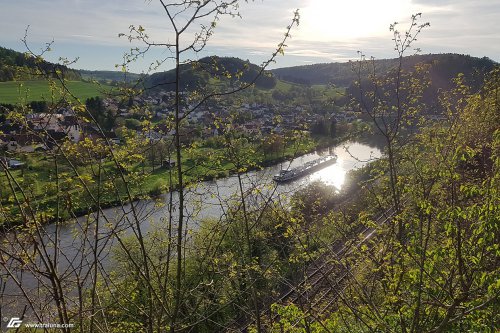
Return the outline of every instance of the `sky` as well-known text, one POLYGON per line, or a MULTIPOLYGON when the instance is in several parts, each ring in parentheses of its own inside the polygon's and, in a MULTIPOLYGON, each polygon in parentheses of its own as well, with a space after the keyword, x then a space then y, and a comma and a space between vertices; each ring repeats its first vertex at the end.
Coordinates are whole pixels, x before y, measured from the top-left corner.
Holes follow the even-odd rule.
MULTIPOLYGON (((241 17, 224 16, 218 21, 214 32, 204 50, 198 54, 185 54, 191 58, 200 58, 207 55, 234 56, 260 64, 268 58, 276 48, 293 17, 294 10, 299 8, 300 24, 291 30, 291 38, 287 40, 284 56, 279 56, 270 68, 274 68, 330 62, 345 62, 358 57, 358 51, 378 59, 396 57, 389 25, 398 21, 398 29, 403 32, 408 28, 411 15, 422 12, 419 23, 430 22, 430 27, 423 30, 414 45, 424 53, 458 53, 481 57, 486 56, 500 63, 500 0, 254 0, 242 1, 238 9, 241 17)), ((124 38, 118 38, 118 33, 127 33, 130 25, 141 25, 152 41, 160 43, 171 43, 173 34, 166 15, 158 0, 0 0, 0 46, 23 52, 27 50, 22 41, 27 29, 27 44, 36 53, 40 53, 46 43, 52 42, 51 51, 43 55, 48 61, 58 61, 60 57, 79 60, 71 67, 94 70, 116 70, 116 64, 122 63, 123 54, 133 47, 143 46, 124 38)), ((147 72, 151 62, 169 57, 171 53, 163 46, 151 50, 143 57, 129 66, 129 70, 136 73, 147 72)), ((195 24, 194 29, 187 31, 185 42, 197 32, 200 26, 195 24)), ((158 70, 166 70, 173 66, 168 60, 158 70)), ((177 17, 180 23, 183 19, 182 14, 177 17)), ((200 24, 210 24, 201 19, 200 24)))

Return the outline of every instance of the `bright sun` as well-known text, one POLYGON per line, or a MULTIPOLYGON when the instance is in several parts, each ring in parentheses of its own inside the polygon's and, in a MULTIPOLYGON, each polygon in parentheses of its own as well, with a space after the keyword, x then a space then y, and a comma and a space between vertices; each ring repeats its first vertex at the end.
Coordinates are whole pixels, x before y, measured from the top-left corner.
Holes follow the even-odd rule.
POLYGON ((305 8, 301 9, 301 35, 310 39, 323 41, 328 40, 342 40, 360 37, 368 37, 382 35, 388 32, 389 24, 400 19, 407 19, 412 15, 410 0, 309 0, 305 8))

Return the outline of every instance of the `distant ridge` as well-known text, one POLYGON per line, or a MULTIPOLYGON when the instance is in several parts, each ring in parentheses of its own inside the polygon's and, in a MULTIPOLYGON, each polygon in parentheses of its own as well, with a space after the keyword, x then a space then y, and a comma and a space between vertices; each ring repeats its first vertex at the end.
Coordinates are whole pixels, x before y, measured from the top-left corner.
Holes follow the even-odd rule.
POLYGON ((120 82, 124 81, 129 83, 130 82, 136 81, 143 77, 147 76, 143 74, 130 73, 130 72, 125 73, 121 71, 92 70, 86 70, 80 69, 78 71, 83 79, 87 80, 91 80, 111 82, 115 81, 120 82))
MULTIPOLYGON (((477 73, 481 76, 492 70, 497 63, 486 57, 480 58, 459 54, 429 54, 425 55, 416 55, 404 57, 403 61, 404 69, 412 68, 415 64, 420 63, 431 64, 431 79, 434 79, 439 87, 444 88, 450 81, 454 77, 459 73, 463 73, 466 77, 471 78, 477 73)), ((323 63, 321 64, 316 64, 281 68, 272 70, 272 73, 278 78, 285 81, 302 84, 332 84, 345 87, 349 86, 356 78, 355 74, 352 70, 351 63, 323 63)), ((398 58, 395 59, 385 59, 375 60, 375 64, 379 74, 383 74, 398 65, 398 58)), ((483 76, 477 79, 482 82, 483 76)))

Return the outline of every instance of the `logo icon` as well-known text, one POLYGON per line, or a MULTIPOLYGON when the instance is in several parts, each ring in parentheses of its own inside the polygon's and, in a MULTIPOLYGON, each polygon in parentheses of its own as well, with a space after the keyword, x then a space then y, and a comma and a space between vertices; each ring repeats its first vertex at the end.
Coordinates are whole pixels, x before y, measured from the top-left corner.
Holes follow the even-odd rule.
POLYGON ((21 326, 22 322, 22 320, 20 318, 16 317, 12 317, 8 323, 6 327, 7 328, 19 328, 21 326))

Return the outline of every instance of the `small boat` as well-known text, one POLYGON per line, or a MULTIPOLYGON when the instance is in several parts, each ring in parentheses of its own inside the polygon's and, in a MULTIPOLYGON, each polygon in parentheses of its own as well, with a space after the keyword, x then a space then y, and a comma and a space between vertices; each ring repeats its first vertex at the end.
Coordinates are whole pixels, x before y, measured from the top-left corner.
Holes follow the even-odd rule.
POLYGON ((333 154, 327 156, 316 159, 317 160, 310 161, 301 166, 292 169, 280 170, 280 173, 274 176, 273 180, 277 182, 286 182, 306 175, 323 168, 336 162, 337 158, 337 155, 333 154))

